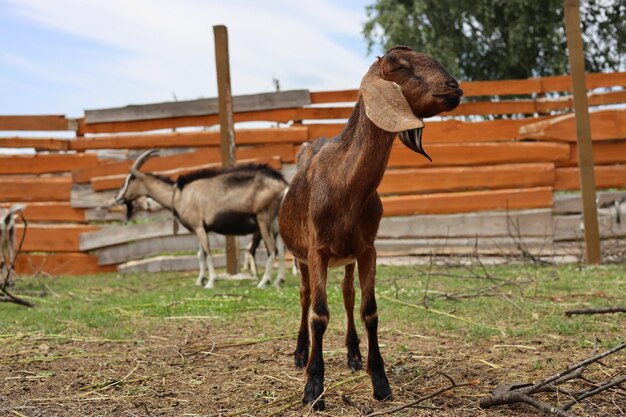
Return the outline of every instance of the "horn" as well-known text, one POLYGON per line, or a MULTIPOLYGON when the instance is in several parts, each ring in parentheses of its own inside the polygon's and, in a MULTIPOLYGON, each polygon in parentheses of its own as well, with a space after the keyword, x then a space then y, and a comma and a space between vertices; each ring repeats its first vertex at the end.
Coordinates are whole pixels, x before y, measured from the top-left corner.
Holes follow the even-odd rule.
POLYGON ((146 151, 141 154, 137 158, 134 162, 131 168, 131 171, 135 170, 139 170, 148 158, 159 152, 157 149, 152 149, 146 151))
POLYGON ((23 211, 26 207, 26 205, 24 204, 19 204, 19 203, 11 206, 8 213, 9 215, 14 214, 14 213, 23 211))
POLYGON ((363 77, 360 87, 360 92, 364 102, 367 117, 378 127, 386 131, 393 132, 400 132, 413 129, 423 128, 424 124, 418 117, 413 114, 409 104, 403 94, 399 85, 394 82, 384 80, 378 73, 379 69, 379 65, 373 65, 369 72, 363 77))

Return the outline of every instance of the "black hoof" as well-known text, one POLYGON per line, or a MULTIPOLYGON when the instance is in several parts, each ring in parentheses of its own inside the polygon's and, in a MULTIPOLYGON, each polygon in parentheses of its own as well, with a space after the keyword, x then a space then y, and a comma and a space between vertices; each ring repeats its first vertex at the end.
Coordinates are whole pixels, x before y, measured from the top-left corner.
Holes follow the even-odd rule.
POLYGON ((392 395, 388 380, 385 374, 383 372, 382 376, 372 377, 373 395, 376 400, 381 401, 392 400, 392 395))
POLYGON ((308 360, 308 349, 303 350, 299 350, 297 349, 294 353, 294 362, 295 366, 299 368, 303 368, 306 367, 308 360))
POLYGON ((309 377, 305 386, 302 401, 305 404, 310 404, 314 402, 313 409, 317 411, 321 411, 325 409, 325 403, 323 398, 319 398, 323 392, 323 378, 317 378, 309 377))
POLYGON ((360 352, 355 352, 357 353, 353 354, 348 353, 348 357, 347 359, 348 367, 353 371, 363 370, 363 365, 361 356, 360 352))

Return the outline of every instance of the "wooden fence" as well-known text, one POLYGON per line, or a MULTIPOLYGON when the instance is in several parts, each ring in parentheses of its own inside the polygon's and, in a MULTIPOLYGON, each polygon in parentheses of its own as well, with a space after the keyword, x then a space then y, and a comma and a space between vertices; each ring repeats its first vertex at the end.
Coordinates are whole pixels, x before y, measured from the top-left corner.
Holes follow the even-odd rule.
MULTIPOLYGON (((398 143, 393 146, 388 170, 379 189, 383 199, 385 214, 377 243, 380 254, 425 254, 435 248, 444 252, 472 251, 477 235, 485 252, 520 246, 513 234, 533 247, 554 250, 554 243, 581 239, 579 196, 563 193, 578 189, 575 124, 571 111, 570 80, 568 76, 529 79, 462 83, 466 99, 457 109, 425 124, 424 143, 434 162, 430 162, 398 143)), ((114 271, 181 269, 195 266, 195 257, 168 257, 167 253, 191 251, 197 246, 193 237, 184 231, 174 237, 169 213, 162 210, 140 213, 141 224, 124 225, 122 208, 113 205, 113 197, 138 152, 148 148, 163 148, 162 156, 150 159, 142 169, 174 177, 184 172, 220 163, 218 116, 214 98, 86 111, 83 118, 71 119, 61 115, 27 116, 0 116, 0 148, 34 148, 35 155, 0 156, 0 206, 20 202, 27 203, 25 214, 29 224, 17 270, 23 273, 80 274, 114 271), (10 131, 74 131, 74 138, 10 136, 10 131)), ((235 101, 237 161, 260 161, 283 170, 289 179, 295 170, 295 157, 302 143, 322 136, 332 137, 341 131, 357 97, 357 90, 314 92, 299 90, 237 97, 235 101), (270 122, 274 127, 249 126, 248 122, 270 122)), ((601 190, 626 189, 626 72, 587 75, 597 188, 601 190)), ((625 231, 604 209, 601 225, 604 238, 623 236, 625 231)), ((602 199, 618 198, 623 194, 603 193, 602 199)), ((220 247, 222 240, 215 236, 214 246, 220 247)))

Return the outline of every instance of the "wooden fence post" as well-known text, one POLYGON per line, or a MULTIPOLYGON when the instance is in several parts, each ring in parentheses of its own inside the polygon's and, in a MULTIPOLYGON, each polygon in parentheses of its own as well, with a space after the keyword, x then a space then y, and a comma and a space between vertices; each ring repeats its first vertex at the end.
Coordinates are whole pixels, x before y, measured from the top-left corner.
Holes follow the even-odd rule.
MULTIPOLYGON (((229 63, 228 36, 227 28, 222 25, 213 26, 215 42, 215 51, 217 72, 220 130, 222 166, 227 167, 234 165, 235 161, 235 146, 233 112, 233 103, 231 91, 231 85, 229 63)), ((228 274, 236 274, 238 271, 238 250, 235 236, 226 236, 225 248, 226 250, 226 269, 228 274)))
POLYGON ((567 40, 567 44, 572 82, 572 86, 577 136, 577 147, 584 220, 587 264, 599 264, 601 260, 599 232, 597 213, 593 153, 588 106, 585 70, 580 18, 580 7, 579 0, 564 0, 564 10, 567 40))

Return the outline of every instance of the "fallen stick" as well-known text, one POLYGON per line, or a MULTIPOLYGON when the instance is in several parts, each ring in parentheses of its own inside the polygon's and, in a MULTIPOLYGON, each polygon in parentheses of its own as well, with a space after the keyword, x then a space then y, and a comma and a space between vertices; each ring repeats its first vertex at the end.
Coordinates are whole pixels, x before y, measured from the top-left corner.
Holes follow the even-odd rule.
POLYGON ((626 312, 626 306, 619 306, 617 307, 594 308, 582 309, 577 309, 569 310, 565 311, 565 315, 569 317, 576 315, 584 315, 601 314, 605 314, 621 312, 626 312))
POLYGON ((626 348, 626 343, 622 343, 614 348, 591 357, 574 365, 559 373, 543 380, 536 384, 522 383, 515 383, 501 384, 494 390, 492 394, 482 398, 479 403, 480 407, 484 409, 502 405, 510 405, 516 403, 524 403, 529 405, 554 417, 576 417, 572 414, 570 414, 567 410, 584 399, 597 394, 610 388, 618 386, 626 380, 624 377, 617 380, 607 381, 594 389, 577 394, 573 400, 558 408, 547 404, 532 397, 533 394, 544 392, 559 391, 558 386, 560 384, 580 377, 585 368, 589 365, 598 361, 603 358, 626 348))

